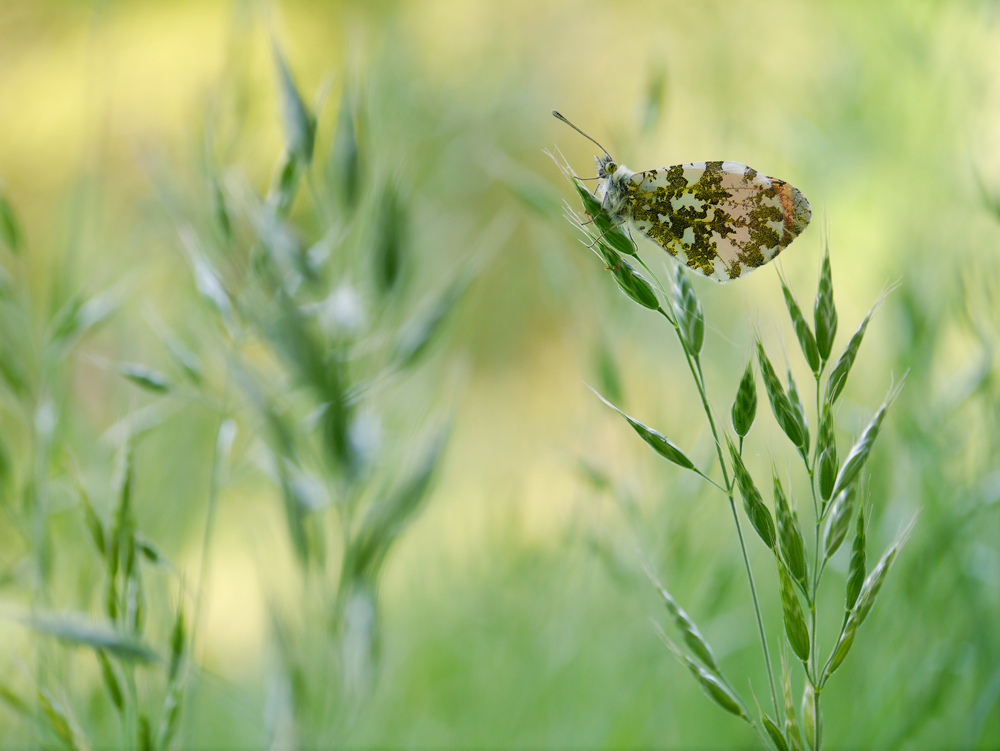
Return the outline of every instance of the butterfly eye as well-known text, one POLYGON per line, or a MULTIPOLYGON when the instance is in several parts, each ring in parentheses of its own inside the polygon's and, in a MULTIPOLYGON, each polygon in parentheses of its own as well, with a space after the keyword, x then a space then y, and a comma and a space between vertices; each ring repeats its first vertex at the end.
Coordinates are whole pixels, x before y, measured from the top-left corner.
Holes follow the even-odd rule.
POLYGON ((613 175, 617 171, 618 167, 613 161, 608 161, 602 166, 607 175, 613 175))

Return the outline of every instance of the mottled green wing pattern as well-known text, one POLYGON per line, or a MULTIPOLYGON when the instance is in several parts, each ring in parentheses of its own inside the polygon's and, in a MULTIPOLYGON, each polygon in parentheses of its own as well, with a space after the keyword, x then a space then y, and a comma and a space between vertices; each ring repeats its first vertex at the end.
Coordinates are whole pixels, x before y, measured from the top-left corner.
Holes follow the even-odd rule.
POLYGON ((809 203, 800 191, 784 181, 766 176, 741 163, 713 161, 692 163, 635 173, 627 185, 627 213, 637 228, 690 267, 720 282, 738 278, 770 261, 800 234, 812 218, 809 203))

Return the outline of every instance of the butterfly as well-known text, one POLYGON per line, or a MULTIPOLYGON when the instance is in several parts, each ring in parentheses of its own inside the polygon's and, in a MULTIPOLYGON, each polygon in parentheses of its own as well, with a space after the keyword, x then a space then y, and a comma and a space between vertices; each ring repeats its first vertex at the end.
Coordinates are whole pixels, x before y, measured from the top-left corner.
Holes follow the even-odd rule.
POLYGON ((602 211, 614 226, 633 226, 689 267, 720 283, 739 278, 772 260, 806 228, 811 218, 810 204, 801 192, 787 182, 767 176, 744 164, 730 161, 695 162, 658 169, 635 172, 616 162, 598 142, 553 110, 552 114, 600 147, 604 156, 596 156, 598 185, 597 192, 602 211))

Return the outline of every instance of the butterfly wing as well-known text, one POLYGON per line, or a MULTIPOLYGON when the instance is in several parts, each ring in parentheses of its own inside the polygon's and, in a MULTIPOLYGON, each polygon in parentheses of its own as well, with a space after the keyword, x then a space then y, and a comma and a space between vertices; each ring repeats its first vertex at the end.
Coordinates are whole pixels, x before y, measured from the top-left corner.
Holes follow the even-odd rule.
POLYGON ((812 218, 809 203, 800 191, 784 181, 766 176, 743 164, 717 161, 692 163, 635 173, 630 179, 629 217, 637 228, 687 265, 721 283, 738 278, 770 261, 800 234, 812 218))

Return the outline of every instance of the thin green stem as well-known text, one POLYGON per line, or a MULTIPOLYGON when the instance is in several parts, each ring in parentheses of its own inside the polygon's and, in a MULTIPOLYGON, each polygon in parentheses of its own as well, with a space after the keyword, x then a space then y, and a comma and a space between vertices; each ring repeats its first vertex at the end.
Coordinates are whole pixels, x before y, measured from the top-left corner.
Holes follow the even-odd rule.
MULTIPOLYGON (((807 671, 807 677, 813 687, 814 751, 819 751, 821 742, 820 723, 820 707, 821 679, 819 661, 817 631, 818 587, 825 561, 820 565, 821 523, 821 507, 817 492, 817 478, 815 470, 818 459, 819 434, 814 449, 812 465, 806 464, 810 482, 810 487, 815 513, 814 535, 815 539, 812 590, 809 600, 810 618, 810 637, 811 641, 810 652, 811 671, 807 671)), ((821 372, 816 377, 816 391, 817 427, 822 420, 821 401, 821 372)))
POLYGON ((733 516, 740 544, 751 593, 764 657, 775 716, 778 712, 778 702, 766 635, 751 567, 734 499, 733 488, 724 459, 719 436, 704 386, 704 381, 699 358, 691 353, 676 322, 662 307, 658 310, 672 324, 683 350, 701 399, 704 410, 709 422, 716 448, 725 486, 725 490, 733 516))

